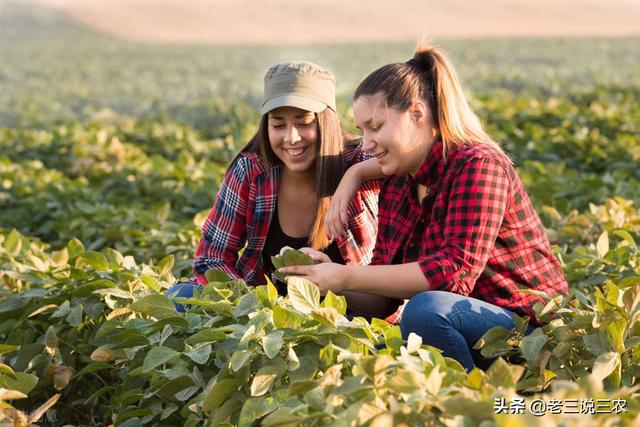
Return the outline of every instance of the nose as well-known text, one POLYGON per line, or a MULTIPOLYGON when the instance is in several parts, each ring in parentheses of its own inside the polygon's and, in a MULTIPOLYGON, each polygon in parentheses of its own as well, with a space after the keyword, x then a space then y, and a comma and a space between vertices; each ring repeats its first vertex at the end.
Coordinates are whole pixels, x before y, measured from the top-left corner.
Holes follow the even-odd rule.
POLYGON ((366 131, 365 133, 364 131, 362 140, 363 140, 362 150, 363 152, 368 153, 374 150, 376 144, 371 137, 366 131))
POLYGON ((296 126, 290 126, 292 127, 288 127, 284 137, 284 141, 285 143, 294 144, 300 141, 301 139, 300 135, 296 126))

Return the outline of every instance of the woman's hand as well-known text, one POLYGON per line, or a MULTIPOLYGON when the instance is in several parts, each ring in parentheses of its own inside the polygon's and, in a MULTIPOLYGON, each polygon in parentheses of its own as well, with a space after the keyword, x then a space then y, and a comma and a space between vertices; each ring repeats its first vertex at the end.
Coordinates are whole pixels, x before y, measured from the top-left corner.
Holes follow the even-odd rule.
POLYGON ((354 198, 362 182, 362 178, 359 172, 358 165, 354 165, 345 172, 335 192, 332 197, 324 222, 324 228, 325 232, 330 239, 341 236, 345 233, 346 224, 348 223, 348 214, 347 210, 349 205, 354 198))
POLYGON ((296 276, 305 278, 316 284, 320 290, 322 296, 330 290, 336 294, 340 294, 346 290, 347 270, 348 267, 344 265, 330 262, 319 263, 319 264, 303 266, 289 266, 278 269, 279 272, 287 276, 296 276))

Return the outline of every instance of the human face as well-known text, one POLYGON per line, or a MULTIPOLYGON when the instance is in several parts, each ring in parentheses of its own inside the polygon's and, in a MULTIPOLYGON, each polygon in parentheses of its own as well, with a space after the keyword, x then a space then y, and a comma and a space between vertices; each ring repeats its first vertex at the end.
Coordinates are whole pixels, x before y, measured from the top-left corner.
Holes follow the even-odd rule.
POLYGON ((315 113, 293 107, 281 107, 268 112, 268 134, 271 147, 276 156, 281 160, 284 166, 292 172, 302 173, 311 171, 315 163, 319 132, 317 118, 315 113))
POLYGON ((424 102, 414 101, 406 111, 401 112, 392 107, 387 107, 382 96, 378 95, 371 96, 361 96, 354 101, 353 108, 356 125, 363 132, 363 151, 372 154, 377 160, 385 175, 394 175, 408 173, 415 174, 425 159, 432 142, 434 132, 430 114, 424 102))

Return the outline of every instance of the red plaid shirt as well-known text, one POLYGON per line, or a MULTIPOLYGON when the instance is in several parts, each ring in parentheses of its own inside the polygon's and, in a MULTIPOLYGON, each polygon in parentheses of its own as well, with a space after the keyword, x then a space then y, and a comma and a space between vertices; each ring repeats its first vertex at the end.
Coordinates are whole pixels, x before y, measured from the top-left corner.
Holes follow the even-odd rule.
POLYGON ((497 148, 487 144, 475 144, 452 149, 444 160, 442 141, 438 140, 433 145, 427 157, 414 178, 408 174, 388 178, 382 185, 379 202, 379 230, 372 265, 418 262, 432 290, 442 290, 473 297, 530 317, 532 322, 536 321, 532 307, 539 297, 518 291, 532 289, 543 291, 551 295, 567 292, 568 287, 559 263, 552 253, 544 227, 534 209, 523 185, 510 161, 497 148), (417 184, 427 186, 427 194, 421 204, 417 198, 417 184))
MULTIPOLYGON (((257 154, 243 152, 236 157, 226 173, 212 209, 204 224, 194 263, 195 280, 200 284, 206 284, 205 272, 209 269, 220 269, 234 278, 241 278, 251 285, 265 284, 265 270, 262 264, 262 253, 269 228, 275 211, 280 172, 280 165, 267 170, 257 154), (238 252, 244 247, 243 253, 239 256, 238 252)), ((349 264, 367 264, 371 261, 377 228, 377 200, 380 181, 374 181, 363 184, 348 209, 349 218, 346 235, 337 239, 336 243, 345 262, 349 264)), ((360 150, 361 143, 357 145, 350 144, 343 152, 347 167, 370 158, 360 150)))

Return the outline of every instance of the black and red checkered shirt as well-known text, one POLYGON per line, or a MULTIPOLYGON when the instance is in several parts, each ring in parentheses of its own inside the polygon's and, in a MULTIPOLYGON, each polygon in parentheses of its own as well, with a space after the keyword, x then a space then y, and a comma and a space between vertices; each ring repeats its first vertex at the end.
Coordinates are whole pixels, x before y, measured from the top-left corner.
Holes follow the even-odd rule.
POLYGON ((530 317, 535 323, 535 316, 532 307, 539 297, 518 290, 536 289, 552 295, 567 292, 568 287, 558 260, 553 256, 545 230, 512 164, 500 150, 490 144, 476 144, 453 148, 444 159, 443 142, 437 139, 414 178, 409 174, 389 177, 382 186, 379 201, 379 228, 372 264, 396 264, 418 262, 432 290, 442 290, 476 298, 530 317), (417 183, 427 187, 427 194, 420 204, 417 197, 417 183))

